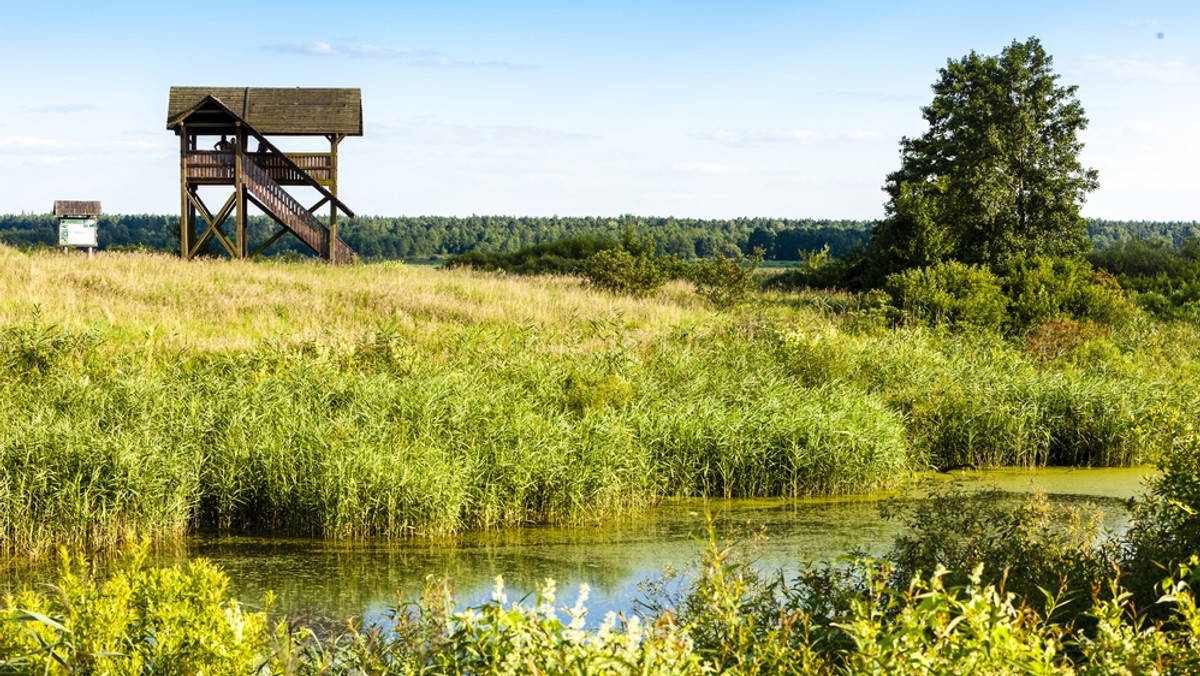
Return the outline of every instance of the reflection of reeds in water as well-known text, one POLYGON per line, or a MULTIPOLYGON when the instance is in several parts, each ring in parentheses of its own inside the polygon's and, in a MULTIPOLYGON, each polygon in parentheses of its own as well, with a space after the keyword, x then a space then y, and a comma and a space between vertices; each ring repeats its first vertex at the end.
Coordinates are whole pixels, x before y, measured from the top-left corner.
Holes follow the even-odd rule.
POLYGON ((1162 446, 1196 407, 1193 394, 1155 364, 1180 357, 1164 344, 1142 362, 1130 355, 1108 365, 1049 364, 1028 356, 1017 343, 886 328, 858 310, 835 310, 768 295, 757 308, 722 314, 708 309, 679 284, 650 299, 619 298, 588 290, 571 278, 520 278, 385 265, 338 268, 307 264, 191 262, 145 255, 109 255, 92 260, 0 250, 0 550, 29 552, 58 543, 105 546, 143 535, 169 539, 197 529, 260 530, 332 537, 435 535, 523 524, 601 522, 635 512, 666 496, 794 496, 864 492, 895 485, 911 469, 961 462, 1026 465, 1050 462, 1117 464, 1142 461, 1162 446))

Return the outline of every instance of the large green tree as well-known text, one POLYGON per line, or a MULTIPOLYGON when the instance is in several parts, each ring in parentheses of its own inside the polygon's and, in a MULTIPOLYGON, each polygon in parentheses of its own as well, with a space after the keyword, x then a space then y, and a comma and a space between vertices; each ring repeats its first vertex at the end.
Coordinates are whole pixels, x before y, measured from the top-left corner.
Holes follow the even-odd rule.
POLYGON ((932 103, 921 110, 930 128, 919 137, 901 139, 901 168, 888 176, 885 190, 889 196, 886 219, 875 227, 871 247, 877 274, 949 260, 995 265, 1020 255, 1078 255, 1088 248, 1086 224, 1079 211, 1087 193, 1098 187, 1097 171, 1083 167, 1078 157, 1083 145, 1077 135, 1088 124, 1074 86, 1060 86, 1049 56, 1035 37, 1023 42, 1015 41, 995 57, 972 53, 940 69, 932 103))

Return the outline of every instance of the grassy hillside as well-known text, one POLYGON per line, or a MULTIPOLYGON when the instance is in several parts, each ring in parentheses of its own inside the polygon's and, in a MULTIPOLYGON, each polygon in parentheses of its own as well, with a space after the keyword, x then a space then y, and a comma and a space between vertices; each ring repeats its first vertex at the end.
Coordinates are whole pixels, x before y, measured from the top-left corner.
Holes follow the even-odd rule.
POLYGON ((1135 464, 1150 461, 1186 432, 1199 409, 1192 386, 1198 373, 1193 328, 1139 322, 1120 333, 1047 346, 986 335, 970 336, 891 326, 869 298, 829 294, 770 294, 737 311, 716 312, 681 283, 639 300, 591 291, 575 278, 526 278, 388 264, 335 268, 319 264, 194 261, 140 254, 108 254, 95 258, 0 250, 0 550, 37 551, 57 541, 102 546, 145 535, 165 537, 201 528, 280 530, 334 537, 436 533, 527 523, 611 519, 674 495, 791 496, 866 492, 895 486, 913 471, 950 465, 1135 464))

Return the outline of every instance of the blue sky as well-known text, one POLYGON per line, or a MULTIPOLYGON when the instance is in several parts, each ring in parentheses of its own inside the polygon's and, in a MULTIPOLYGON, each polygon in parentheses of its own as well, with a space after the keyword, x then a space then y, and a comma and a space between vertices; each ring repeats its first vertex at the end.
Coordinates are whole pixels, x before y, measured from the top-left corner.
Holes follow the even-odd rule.
POLYGON ((883 214, 882 181, 898 164, 898 142, 925 129, 920 113, 939 68, 970 51, 995 54, 1014 39, 1040 38, 1064 84, 1074 84, 1090 119, 1082 161, 1100 172, 1100 189, 1091 195, 1083 213, 1107 219, 1200 220, 1197 201, 1200 149, 1200 6, 1187 2, 915 2, 534 2, 340 2, 210 1, 202 5, 9 0, 0 11, 7 29, 0 45, 0 82, 10 98, 0 110, 0 213, 47 212, 55 199, 100 199, 109 213, 174 213, 178 208, 178 144, 164 124, 169 86, 360 87, 363 92, 365 135, 342 143, 340 196, 360 214, 667 215, 686 217, 878 218, 883 214))

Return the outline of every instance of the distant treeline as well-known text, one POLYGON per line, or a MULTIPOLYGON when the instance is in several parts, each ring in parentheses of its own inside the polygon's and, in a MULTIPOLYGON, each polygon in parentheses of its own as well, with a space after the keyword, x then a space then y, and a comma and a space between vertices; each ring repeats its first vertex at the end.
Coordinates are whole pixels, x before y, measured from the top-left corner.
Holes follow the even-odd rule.
MULTIPOLYGON (((854 220, 748 218, 713 220, 623 215, 618 217, 527 217, 493 216, 448 217, 432 216, 400 217, 365 216, 340 220, 339 233, 364 259, 398 259, 456 255, 474 251, 508 253, 530 246, 583 235, 614 237, 627 230, 638 230, 654 237, 659 252, 686 260, 751 253, 761 247, 766 260, 798 260, 805 252, 819 252, 827 246, 831 257, 838 257, 868 242, 873 222, 854 220)), ((100 248, 139 248, 169 252, 178 248, 178 216, 146 214, 102 215, 98 227, 100 248)), ((1121 239, 1161 240, 1175 246, 1200 233, 1200 222, 1090 221, 1089 232, 1097 248, 1104 248, 1121 239)), ((49 214, 0 215, 0 242, 17 246, 54 246, 57 241, 56 220, 49 214)), ((272 234, 276 227, 264 216, 251 217, 251 240, 260 242, 272 234)), ((296 238, 285 237, 268 249, 267 254, 309 253, 296 238)))

